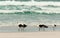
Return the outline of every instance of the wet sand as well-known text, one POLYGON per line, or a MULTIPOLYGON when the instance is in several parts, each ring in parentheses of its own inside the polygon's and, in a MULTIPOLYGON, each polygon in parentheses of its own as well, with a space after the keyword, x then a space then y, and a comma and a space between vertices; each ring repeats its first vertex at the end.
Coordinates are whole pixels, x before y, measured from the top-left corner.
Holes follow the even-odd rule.
POLYGON ((16 32, 10 33, 12 32, 8 33, 0 33, 0 38, 60 38, 60 32, 55 31, 57 32, 52 31, 54 32, 16 32))

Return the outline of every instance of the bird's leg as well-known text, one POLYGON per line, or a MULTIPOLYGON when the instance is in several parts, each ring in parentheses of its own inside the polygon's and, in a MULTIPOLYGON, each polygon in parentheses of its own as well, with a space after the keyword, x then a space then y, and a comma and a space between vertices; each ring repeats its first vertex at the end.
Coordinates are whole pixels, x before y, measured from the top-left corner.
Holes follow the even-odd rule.
POLYGON ((24 31, 24 28, 22 26, 22 31, 24 31))
POLYGON ((54 28, 53 26, 53 30, 54 32, 54 28))
POLYGON ((45 27, 44 30, 45 32, 45 27))
POLYGON ((45 30, 44 26, 43 28, 42 26, 43 30, 44 32, 45 30))
POLYGON ((40 28, 39 26, 39 30, 40 32, 40 28))
POLYGON ((23 27, 21 27, 21 33, 23 31, 23 27))
POLYGON ((55 31, 55 28, 57 27, 53 27, 53 31, 55 31))
POLYGON ((24 32, 24 27, 23 30, 24 32))
POLYGON ((20 27, 19 26, 18 31, 20 31, 20 27))

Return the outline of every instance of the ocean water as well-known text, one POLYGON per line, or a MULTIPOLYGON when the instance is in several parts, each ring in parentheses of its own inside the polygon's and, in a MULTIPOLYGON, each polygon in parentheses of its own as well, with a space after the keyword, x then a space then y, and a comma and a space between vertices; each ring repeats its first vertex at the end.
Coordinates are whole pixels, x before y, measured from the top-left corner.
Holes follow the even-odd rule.
POLYGON ((18 30, 18 25, 21 24, 26 24, 27 26, 23 32, 34 32, 39 31, 39 29, 38 25, 40 24, 44 24, 50 27, 45 29, 47 31, 53 31, 53 25, 56 24, 58 26, 54 29, 56 29, 56 31, 60 31, 60 25, 59 27, 60 23, 60 14, 53 13, 49 14, 48 13, 44 13, 30 12, 23 12, 25 13, 20 12, 17 12, 13 13, 0 13, 0 32, 21 32, 19 31, 18 30))
POLYGON ((56 14, 52 13, 53 14, 41 13, 35 13, 31 12, 33 13, 27 12, 24 13, 18 12, 14 13, 5 13, 7 14, 3 13, 0 13, 0 22, 1 24, 0 25, 2 25, 2 23, 5 24, 9 24, 9 25, 4 25, 7 26, 8 26, 11 24, 14 24, 23 23, 31 25, 32 23, 33 25, 40 24, 52 24, 50 25, 54 24, 58 24, 59 25, 60 20, 59 16, 60 18, 60 14, 56 14))
MULTIPOLYGON (((45 1, 43 1, 37 2, 40 0, 36 1, 37 0, 34 1, 32 0, 28 2, 24 2, 24 0, 21 2, 22 1, 18 1, 14 0, 16 1, 12 0, 14 1, 10 0, 12 1, 4 1, 0 2, 0 32, 35 32, 39 31, 39 27, 37 27, 41 24, 47 25, 49 28, 45 28, 45 31, 53 31, 53 28, 54 24, 55 24, 58 26, 54 28, 55 30, 54 31, 60 31, 60 2, 56 1, 52 0, 54 1, 47 1, 49 2, 45 1), (24 30, 20 31, 22 30, 18 31, 19 28, 18 27, 19 23, 20 24, 26 24, 27 26, 24 30)), ((42 28, 41 31, 44 31, 42 28)))

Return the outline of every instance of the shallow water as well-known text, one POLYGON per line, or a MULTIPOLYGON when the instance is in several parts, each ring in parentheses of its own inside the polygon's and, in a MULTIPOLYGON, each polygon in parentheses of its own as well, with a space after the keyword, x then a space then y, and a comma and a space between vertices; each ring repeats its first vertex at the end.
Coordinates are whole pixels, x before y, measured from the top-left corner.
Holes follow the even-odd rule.
POLYGON ((29 26, 26 28, 25 29, 24 33, 25 32, 34 32, 39 31, 38 25, 40 24, 44 24, 50 26, 51 24, 51 27, 47 28, 46 27, 46 31, 53 31, 53 28, 52 28, 55 23, 57 25, 56 30, 56 31, 60 31, 60 26, 59 28, 60 22, 60 14, 52 14, 40 13, 11 13, 13 14, 10 13, 6 14, 0 14, 0 32, 18 32, 18 26, 17 28, 18 24, 22 23, 20 24, 25 24, 29 26))
POLYGON ((27 13, 29 14, 0 14, 0 26, 3 26, 1 25, 5 26, 2 24, 5 24, 6 27, 6 25, 10 26, 8 25, 12 26, 10 25, 16 25, 20 23, 24 23, 28 25, 32 25, 33 26, 34 25, 43 24, 47 25, 45 24, 50 25, 54 25, 55 24, 60 25, 60 14, 41 14, 31 13, 33 14, 27 13))
POLYGON ((45 29, 42 28, 41 27, 39 31, 39 27, 33 26, 27 26, 26 29, 25 27, 23 31, 23 28, 20 28, 20 29, 16 26, 2 26, 4 27, 0 27, 0 32, 47 32, 56 31, 60 31, 60 26, 58 26, 54 28, 52 26, 48 28, 43 28, 45 29))

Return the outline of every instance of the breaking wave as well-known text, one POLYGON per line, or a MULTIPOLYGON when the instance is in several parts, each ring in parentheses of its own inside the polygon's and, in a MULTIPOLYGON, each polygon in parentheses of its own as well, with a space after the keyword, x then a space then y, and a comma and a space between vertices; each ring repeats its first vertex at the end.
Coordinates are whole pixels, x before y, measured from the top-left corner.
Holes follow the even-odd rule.
POLYGON ((50 14, 51 15, 56 14, 60 14, 60 13, 52 13, 40 12, 29 11, 25 11, 23 12, 16 12, 4 13, 0 13, 1 14, 46 14, 46 15, 50 14))

